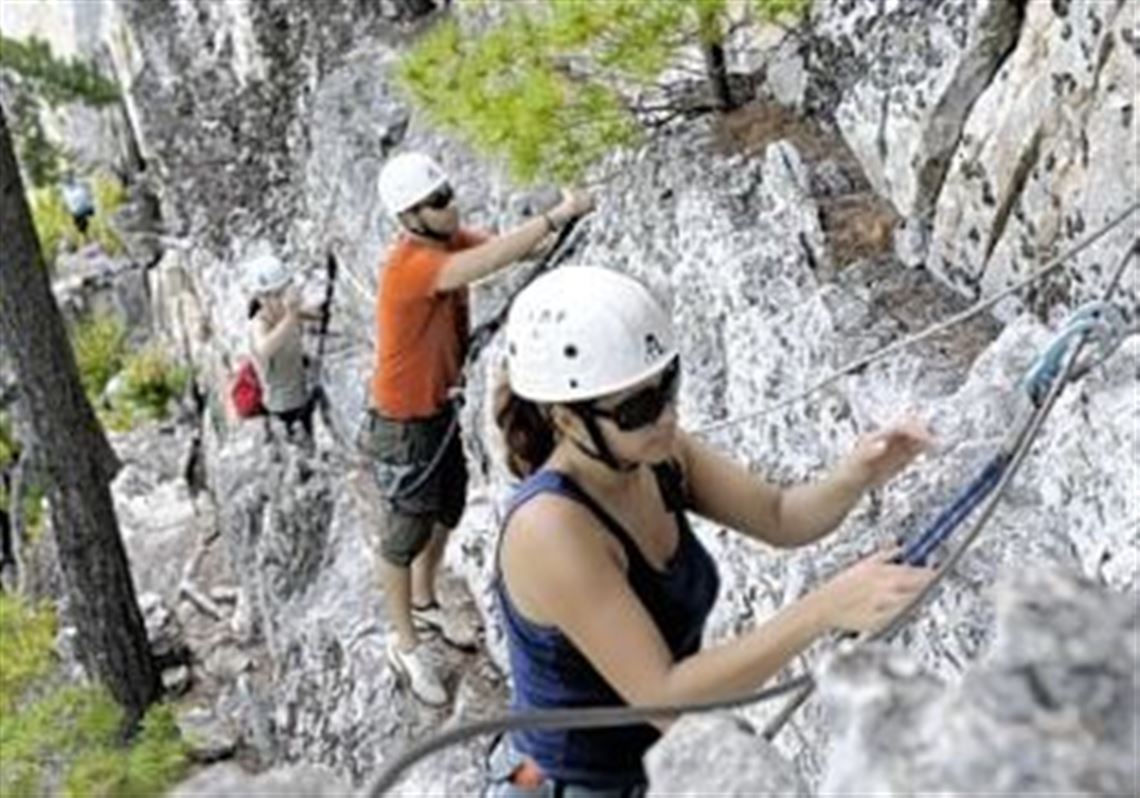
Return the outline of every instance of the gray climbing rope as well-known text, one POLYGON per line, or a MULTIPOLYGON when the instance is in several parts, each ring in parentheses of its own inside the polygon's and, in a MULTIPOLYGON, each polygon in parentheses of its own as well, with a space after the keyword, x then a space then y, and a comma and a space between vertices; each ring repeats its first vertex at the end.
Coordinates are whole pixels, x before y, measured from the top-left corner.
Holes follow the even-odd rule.
POLYGON ((1021 290, 1046 276, 1100 239, 1118 226, 1140 207, 1140 202, 1135 202, 1121 213, 1070 249, 1033 273, 994 295, 973 305, 965 310, 931 326, 920 332, 894 342, 868 355, 855 359, 830 373, 799 393, 756 411, 731 418, 699 425, 691 431, 695 434, 706 434, 759 418, 800 402, 838 380, 888 356, 941 333, 976 316, 994 306, 1007 297, 1021 290))
POLYGON ((378 798, 394 787, 406 770, 424 758, 440 750, 476 737, 526 729, 588 729, 614 727, 644 723, 654 718, 675 716, 681 714, 733 709, 774 699, 800 689, 807 683, 808 677, 802 676, 772 687, 724 700, 631 707, 601 707, 510 712, 501 716, 467 723, 434 735, 407 750, 386 766, 376 779, 361 794, 362 798, 378 798))

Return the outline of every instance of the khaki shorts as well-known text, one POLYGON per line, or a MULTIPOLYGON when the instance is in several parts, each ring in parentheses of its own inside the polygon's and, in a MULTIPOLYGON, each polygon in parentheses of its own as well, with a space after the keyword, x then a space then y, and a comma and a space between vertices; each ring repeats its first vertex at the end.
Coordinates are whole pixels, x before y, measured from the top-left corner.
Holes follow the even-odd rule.
POLYGON ((379 551, 386 561, 406 568, 427 545, 436 526, 450 529, 457 526, 465 508, 468 475, 461 434, 457 422, 449 435, 454 411, 449 409, 429 419, 406 421, 388 419, 371 412, 361 435, 362 445, 372 457, 374 480, 385 500, 385 517, 379 535, 379 551), (429 475, 423 475, 438 454, 442 457, 429 475))

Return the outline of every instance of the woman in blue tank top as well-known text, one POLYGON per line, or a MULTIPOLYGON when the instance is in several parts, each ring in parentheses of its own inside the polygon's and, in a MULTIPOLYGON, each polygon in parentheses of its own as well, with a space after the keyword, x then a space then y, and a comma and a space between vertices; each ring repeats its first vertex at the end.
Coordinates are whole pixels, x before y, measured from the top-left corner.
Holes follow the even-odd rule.
MULTIPOLYGON (((512 471, 524 479, 509 507, 498 550, 496 588, 508 640, 514 709, 666 704, 730 697, 758 687, 822 634, 835 629, 862 631, 883 625, 929 581, 929 571, 889 563, 893 550, 864 559, 745 635, 712 648, 701 649, 702 632, 720 586, 715 564, 687 523, 688 510, 776 547, 794 547, 817 541, 835 528, 867 488, 884 482, 911 461, 929 442, 921 425, 911 422, 868 436, 824 480, 780 490, 678 429, 675 409, 681 366, 669 318, 641 283, 610 269, 563 268, 538 278, 515 300, 507 324, 508 382, 501 390, 496 410, 512 471)), ((492 757, 492 794, 499 796, 632 796, 645 791, 642 756, 672 719, 662 718, 651 724, 592 730, 519 732, 501 740, 492 757)))

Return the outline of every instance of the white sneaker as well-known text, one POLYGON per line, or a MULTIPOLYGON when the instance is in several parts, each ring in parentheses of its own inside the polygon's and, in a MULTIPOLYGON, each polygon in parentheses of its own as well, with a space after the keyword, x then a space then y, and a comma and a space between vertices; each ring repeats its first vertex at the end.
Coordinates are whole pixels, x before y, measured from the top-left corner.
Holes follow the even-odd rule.
POLYGON ((422 650, 418 647, 409 652, 400 650, 397 634, 390 634, 387 641, 386 652, 387 659, 401 685, 406 687, 422 702, 431 706, 442 706, 448 702, 448 694, 431 664, 424 658, 422 650))
POLYGON ((471 623, 464 623, 462 618, 448 616, 437 601, 423 607, 412 606, 411 611, 413 623, 417 631, 439 633, 446 643, 462 651, 471 652, 477 650, 479 639, 477 629, 473 629, 471 623))

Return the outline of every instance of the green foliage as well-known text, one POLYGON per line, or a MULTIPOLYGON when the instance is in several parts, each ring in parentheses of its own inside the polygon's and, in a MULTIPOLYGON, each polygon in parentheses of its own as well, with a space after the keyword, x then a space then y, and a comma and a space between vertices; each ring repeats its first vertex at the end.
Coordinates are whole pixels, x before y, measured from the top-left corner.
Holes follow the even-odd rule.
POLYGON ((49 674, 54 662, 54 644, 56 625, 54 613, 48 608, 30 606, 19 597, 0 593, 0 716, 7 716, 16 708, 30 685, 49 674))
POLYGON ((123 713, 104 689, 90 686, 52 686, 55 621, 51 611, 31 609, 15 598, 0 595, 0 763, 0 795, 27 796, 59 792, 46 782, 56 774, 62 774, 64 796, 158 796, 184 775, 188 764, 186 744, 181 740, 169 705, 152 706, 142 723, 141 731, 128 747, 121 742, 123 713))
POLYGON ((48 43, 35 37, 22 41, 0 34, 0 68, 9 69, 28 81, 35 92, 51 105, 72 102, 81 102, 98 107, 118 101, 120 94, 117 85, 100 74, 94 66, 76 57, 67 60, 56 57, 48 43))
POLYGON ((10 420, 6 414, 0 412, 0 471, 9 466, 15 459, 19 452, 19 446, 12 433, 10 420))
POLYGON ((97 172, 92 179, 93 196, 96 212, 89 222, 89 235, 99 243, 101 249, 110 256, 121 255, 126 249, 111 223, 114 213, 124 204, 126 197, 126 189, 117 178, 105 172, 97 172))
POLYGON ((53 186, 31 190, 29 201, 33 221, 45 263, 51 265, 64 245, 73 250, 81 244, 81 237, 64 202, 60 191, 53 186))
POLYGON ((39 188, 55 184, 61 178, 61 165, 65 159, 63 150, 48 138, 40 118, 38 102, 26 91, 16 87, 10 99, 11 123, 18 159, 24 169, 33 188, 39 188))
POLYGON ((64 795, 76 798, 116 798, 120 796, 160 796, 184 775, 188 767, 187 746, 180 736, 171 706, 158 704, 149 711, 143 721, 140 734, 129 749, 106 746, 82 753, 69 771, 65 784, 64 795))
MULTIPOLYGON (((634 116, 623 100, 621 91, 651 84, 676 60, 681 47, 698 42, 719 43, 724 35, 729 9, 728 0, 686 0, 679 2, 636 0, 546 0, 510 5, 499 23, 478 36, 463 30, 455 20, 443 20, 403 59, 396 79, 435 123, 457 131, 483 152, 504 157, 514 177, 525 182, 537 179, 577 180, 585 168, 612 149, 637 143, 642 134, 634 116)), ((752 0, 756 10, 764 17, 803 12, 808 0, 752 0)))
POLYGON ((73 334, 73 346, 82 384, 90 402, 97 408, 98 416, 105 427, 115 431, 126 431, 144 421, 165 418, 170 400, 183 394, 191 377, 189 369, 176 363, 157 345, 149 344, 134 352, 128 349, 126 332, 120 320, 107 316, 94 316, 76 325, 73 334), (122 391, 111 397, 109 405, 101 400, 111 378, 120 373, 123 379, 122 391))
POLYGON ((170 399, 183 395, 190 376, 188 369, 177 365, 158 347, 151 344, 127 357, 124 370, 124 400, 151 418, 160 419, 165 417, 170 399))
POLYGON ((95 404, 111 378, 123 368, 127 355, 126 332, 123 325, 118 319, 108 316, 94 316, 78 324, 73 333, 73 346, 82 384, 90 401, 95 404))

